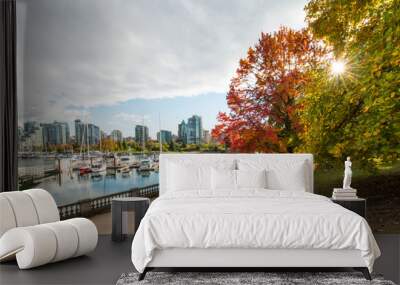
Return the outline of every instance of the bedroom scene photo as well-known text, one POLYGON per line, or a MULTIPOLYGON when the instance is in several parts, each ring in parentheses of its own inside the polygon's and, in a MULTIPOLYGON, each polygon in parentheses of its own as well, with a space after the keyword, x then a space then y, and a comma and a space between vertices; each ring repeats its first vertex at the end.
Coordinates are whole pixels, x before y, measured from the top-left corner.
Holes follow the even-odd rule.
POLYGON ((119 0, 3 0, 2 4, 2 82, 13 82, 2 87, 1 153, 1 192, 0 262, 0 272, 7 284, 187 284, 197 281, 201 284, 302 284, 312 283, 329 284, 395 284, 400 282, 400 4, 398 0, 300 0, 171 1, 119 0), (216 268, 228 268, 232 275, 216 268), (56 263, 80 255, 84 256, 56 263))

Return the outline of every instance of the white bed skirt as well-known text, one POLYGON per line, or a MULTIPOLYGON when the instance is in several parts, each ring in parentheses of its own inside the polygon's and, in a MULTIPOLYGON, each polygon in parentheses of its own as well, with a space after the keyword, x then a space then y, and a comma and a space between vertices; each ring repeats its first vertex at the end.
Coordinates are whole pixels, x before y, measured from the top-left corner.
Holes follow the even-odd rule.
POLYGON ((170 248, 172 249, 155 250, 153 259, 146 267, 366 267, 365 261, 362 259, 360 250, 339 250, 317 249, 216 249, 170 248))

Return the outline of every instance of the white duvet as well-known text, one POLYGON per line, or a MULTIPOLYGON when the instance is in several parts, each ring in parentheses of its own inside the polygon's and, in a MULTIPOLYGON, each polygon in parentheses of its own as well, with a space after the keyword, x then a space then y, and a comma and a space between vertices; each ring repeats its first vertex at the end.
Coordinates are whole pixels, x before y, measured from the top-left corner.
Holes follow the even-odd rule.
POLYGON ((359 249, 367 266, 371 272, 374 261, 381 254, 367 222, 360 216, 332 202, 328 198, 318 195, 304 192, 250 189, 230 192, 219 192, 218 196, 194 191, 172 192, 156 199, 152 204, 141 222, 132 244, 132 261, 136 269, 141 273, 152 258, 155 249, 176 248, 245 248, 338 249, 359 249))

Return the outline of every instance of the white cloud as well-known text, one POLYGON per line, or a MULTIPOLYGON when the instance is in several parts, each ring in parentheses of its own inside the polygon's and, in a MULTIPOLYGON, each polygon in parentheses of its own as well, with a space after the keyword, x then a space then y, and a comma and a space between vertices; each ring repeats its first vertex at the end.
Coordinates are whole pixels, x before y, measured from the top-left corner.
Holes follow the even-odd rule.
POLYGON ((283 25, 297 28, 303 26, 304 16, 303 7, 306 1, 244 0, 227 1, 169 0, 148 1, 144 0, 131 1, 127 0, 34 0, 18 0, 19 11, 18 30, 23 34, 23 47, 19 47, 19 57, 23 59, 19 73, 23 77, 21 107, 27 117, 41 117, 50 118, 65 111, 66 105, 76 109, 65 114, 68 118, 77 115, 78 110, 103 105, 110 105, 136 98, 148 99, 197 95, 209 92, 226 92, 231 78, 237 66, 239 59, 245 55, 248 47, 256 42, 261 32, 270 32, 283 25))
POLYGON ((127 122, 138 124, 142 124, 143 122, 147 122, 150 120, 150 116, 148 115, 144 115, 144 116, 128 113, 119 113, 114 116, 115 119, 120 120, 127 122))

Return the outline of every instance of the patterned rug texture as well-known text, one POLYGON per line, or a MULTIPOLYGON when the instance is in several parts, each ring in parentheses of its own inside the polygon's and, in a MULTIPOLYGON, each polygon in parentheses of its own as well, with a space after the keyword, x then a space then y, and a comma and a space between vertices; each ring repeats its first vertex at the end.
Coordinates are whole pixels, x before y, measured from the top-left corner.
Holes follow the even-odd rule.
POLYGON ((257 284, 278 285, 316 284, 339 285, 361 284, 376 285, 396 285, 392 281, 384 280, 382 276, 378 275, 372 275, 373 281, 366 280, 360 272, 320 272, 316 273, 308 272, 222 272, 148 272, 144 280, 138 281, 139 273, 132 273, 122 274, 116 284, 119 285, 134 285, 138 284, 142 285, 151 284, 164 285, 162 284, 180 285, 189 284, 238 285, 257 284))

